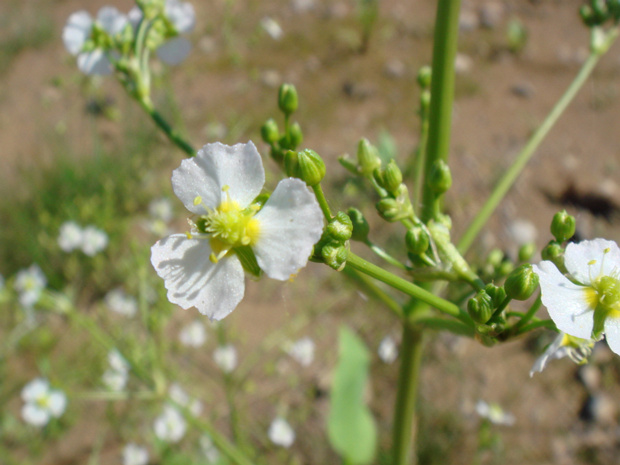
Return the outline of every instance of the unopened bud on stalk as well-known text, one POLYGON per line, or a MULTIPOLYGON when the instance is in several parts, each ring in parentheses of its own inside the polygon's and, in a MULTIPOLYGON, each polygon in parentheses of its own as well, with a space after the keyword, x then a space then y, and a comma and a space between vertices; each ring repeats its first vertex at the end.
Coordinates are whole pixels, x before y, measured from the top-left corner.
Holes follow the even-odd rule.
POLYGON ((278 105, 280 109, 285 115, 289 115, 296 111, 298 107, 298 97, 296 89, 294 85, 285 83, 280 86, 279 90, 278 101, 278 105))
POLYGON ((369 232, 369 225, 367 221, 361 211, 352 207, 347 210, 347 213, 352 223, 353 229, 351 237, 352 240, 363 242, 367 240, 369 232))
POLYGON ((373 174, 377 183, 391 194, 397 197, 398 193, 398 190, 402 182, 403 177, 400 169, 394 160, 390 160, 384 169, 378 168, 376 169, 373 174))
POLYGON ((351 220, 347 214, 343 212, 338 212, 334 218, 330 221, 326 228, 326 234, 336 242, 343 243, 351 238, 353 231, 353 225, 351 220))
POLYGON ((489 320, 493 314, 492 298, 487 294, 485 290, 481 290, 473 297, 468 302, 467 307, 469 315, 475 322, 483 324, 489 320))
POLYGON ((430 87, 432 75, 432 70, 430 66, 427 65, 420 68, 418 72, 417 79, 418 85, 423 89, 427 89, 430 87))
POLYGON ((401 214, 401 209, 399 203, 395 199, 389 198, 380 200, 381 201, 377 202, 376 207, 381 217, 388 221, 397 221, 401 214))
POLYGON ((519 261, 524 262, 531 260, 536 250, 536 245, 533 243, 527 243, 522 245, 519 249, 518 253, 518 257, 519 261))
POLYGON ((288 135, 288 139, 289 145, 293 150, 297 147, 302 143, 303 139, 303 133, 300 125, 296 121, 289 128, 288 135))
POLYGON ((485 292, 490 296, 492 300, 492 304, 493 308, 499 307, 501 303, 505 300, 507 294, 503 287, 497 286, 491 283, 490 283, 485 286, 485 292))
POLYGON ((564 254, 564 250, 561 245, 561 244, 555 241, 551 241, 541 250, 541 256, 543 260, 548 260, 554 263, 560 270, 564 268, 564 262, 563 258, 564 254))
POLYGON ((425 229, 419 226, 415 226, 408 230, 405 236, 405 240, 407 249, 409 253, 416 255, 420 255, 427 251, 430 243, 430 239, 428 234, 425 229))
POLYGON ((446 192, 451 187, 452 179, 449 166, 442 160, 437 160, 431 168, 428 180, 428 186, 436 193, 440 195, 446 192))
POLYGON ((284 161, 285 169, 288 176, 295 177, 301 179, 310 187, 315 186, 321 182, 326 172, 326 167, 321 157, 314 151, 310 149, 306 149, 300 152, 290 150, 285 154, 284 161))
POLYGON ((264 142, 271 145, 275 144, 279 138, 279 133, 278 126, 276 122, 272 117, 265 122, 261 128, 261 135, 264 142))
POLYGON ((562 210, 554 215, 551 225, 551 232, 557 241, 561 243, 570 239, 574 235, 576 227, 576 223, 575 218, 567 213, 566 210, 562 210))
POLYGON ((348 251, 346 247, 342 245, 338 244, 330 244, 324 246, 321 250, 321 254, 325 263, 337 271, 341 271, 346 265, 346 261, 348 257, 348 251))
POLYGON ((359 141, 357 153, 358 163, 358 169, 363 176, 371 176, 375 170, 381 166, 381 160, 378 155, 377 150, 367 139, 364 138, 359 141))
POLYGON ((514 270, 507 278, 504 285, 507 295, 514 300, 527 300, 534 292, 537 288, 539 283, 539 276, 535 273, 531 264, 523 264, 514 270))

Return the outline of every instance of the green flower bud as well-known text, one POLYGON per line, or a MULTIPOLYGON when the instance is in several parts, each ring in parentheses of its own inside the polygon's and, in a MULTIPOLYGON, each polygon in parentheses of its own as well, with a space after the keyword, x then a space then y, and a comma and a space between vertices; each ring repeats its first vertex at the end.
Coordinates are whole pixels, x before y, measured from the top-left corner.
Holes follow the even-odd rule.
POLYGON ((590 27, 596 24, 596 20, 595 17, 594 12, 590 6, 588 5, 582 5, 579 10, 579 13, 583 21, 586 26, 590 27))
POLYGON ((536 245, 533 243, 527 243, 522 245, 519 249, 518 254, 518 258, 520 262, 523 262, 530 261, 536 251, 536 245))
POLYGON ((376 207, 381 217, 390 222, 399 220, 401 216, 401 208, 399 203, 396 199, 387 198, 379 201, 376 205, 376 207))
POLYGON ((371 176, 375 170, 381 166, 381 160, 378 155, 377 150, 367 139, 364 138, 359 141, 357 153, 358 163, 358 171, 364 176, 371 176))
POLYGON ((503 261, 502 261, 497 271, 497 276, 505 276, 512 272, 514 270, 515 266, 510 260, 505 260, 503 261))
POLYGON ((562 248, 561 244, 555 241, 550 241, 543 249, 541 252, 541 256, 543 260, 547 260, 551 261, 557 265, 558 263, 563 261, 562 258, 564 253, 564 249, 562 248))
POLYGON ((337 271, 341 271, 346 265, 346 261, 348 257, 348 251, 346 247, 340 244, 329 244, 324 246, 321 250, 321 254, 325 263, 337 271))
POLYGON ((431 66, 425 65, 419 69, 417 77, 417 81, 419 86, 423 89, 428 89, 431 83, 432 71, 431 66))
POLYGON ((606 2, 605 0, 591 0, 592 9, 595 17, 598 23, 601 24, 608 18, 609 13, 606 2))
POLYGON ((416 255, 420 255, 427 251, 430 243, 430 239, 428 234, 425 229, 419 226, 415 226, 408 230, 405 236, 405 240, 407 249, 409 253, 416 255))
POLYGON ((563 242, 568 240, 574 235, 576 227, 576 223, 575 218, 567 213, 565 209, 555 214, 552 221, 550 230, 552 234, 558 242, 563 242))
POLYGON ((452 179, 449 166, 442 160, 437 160, 431 168, 428 180, 428 186, 436 193, 440 195, 446 192, 451 187, 452 179))
POLYGON ((487 258, 487 263, 493 267, 494 268, 496 268, 500 266, 504 257, 504 253, 499 249, 492 249, 487 258))
POLYGON ((326 234, 336 242, 343 243, 351 238, 353 230, 353 225, 351 220, 347 214, 343 212, 338 212, 334 218, 330 221, 326 228, 326 234))
POLYGON ((394 160, 391 160, 383 170, 379 168, 374 171, 374 176, 379 185, 385 189, 394 196, 398 196, 398 190, 402 182, 403 177, 400 169, 394 160))
POLYGON ((532 295, 537 288, 539 283, 539 276, 534 272, 531 264, 523 264, 510 273, 505 282, 504 287, 508 296, 515 300, 526 300, 532 295))
POLYGON ((353 229, 351 239, 357 241, 363 242, 367 240, 369 232, 369 225, 361 211, 352 207, 347 210, 347 213, 352 223, 353 229))
POLYGON ((294 149, 302 143, 303 139, 303 133, 300 125, 296 122, 289 126, 288 137, 288 141, 290 149, 294 149))
POLYGON ((469 300, 467 305, 468 313, 475 322, 483 324, 489 320, 493 314, 492 298, 483 290, 482 290, 469 300))
POLYGON ((285 154, 284 161, 285 170, 288 176, 299 178, 304 181, 307 185, 311 187, 319 184, 325 175, 326 171, 325 165, 321 157, 314 151, 310 149, 306 149, 300 152, 295 152, 290 150, 285 154))
POLYGON ((264 142, 270 145, 274 145, 278 141, 279 137, 279 133, 278 126, 276 122, 272 117, 265 122, 261 128, 261 135, 264 142))
POLYGON ((279 89, 278 100, 278 105, 280 109, 285 115, 289 115, 296 111, 298 107, 298 97, 296 89, 294 85, 285 83, 281 85, 279 89))
POLYGON ((490 296, 492 300, 492 304, 493 308, 499 307, 506 297, 506 292, 504 288, 495 285, 491 283, 485 286, 485 292, 490 296))
POLYGON ((430 104, 431 96, 430 91, 426 90, 421 93, 420 98, 420 102, 421 110, 424 112, 428 111, 430 104))

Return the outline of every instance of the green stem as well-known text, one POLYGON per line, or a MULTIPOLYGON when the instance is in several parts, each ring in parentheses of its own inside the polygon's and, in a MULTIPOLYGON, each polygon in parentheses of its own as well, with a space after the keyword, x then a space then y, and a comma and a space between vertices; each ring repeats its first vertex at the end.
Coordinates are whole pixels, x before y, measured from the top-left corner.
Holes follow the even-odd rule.
MULTIPOLYGON (((427 151, 427 147, 429 127, 429 114, 427 106, 421 102, 420 113, 421 126, 420 129, 420 137, 419 144, 417 148, 413 168, 414 190, 414 196, 413 203, 415 212, 418 210, 421 199, 423 180, 423 175, 425 167, 425 155, 427 151)), ((422 96, 430 92, 427 89, 422 90, 422 96)), ((407 174, 409 174, 409 169, 406 170, 407 174)))
POLYGON ((443 318, 431 317, 425 317, 415 318, 415 316, 409 319, 410 323, 414 323, 427 328, 440 331, 446 331, 463 336, 473 338, 475 334, 473 327, 464 324, 460 322, 443 318))
POLYGON ((542 328, 546 328, 557 332, 557 328, 555 324, 552 320, 537 320, 539 321, 534 321, 530 324, 522 327, 514 334, 515 337, 526 333, 535 329, 542 328))
POLYGON ((370 241, 367 238, 364 242, 375 254, 390 264, 402 270, 407 271, 408 267, 390 255, 385 251, 375 244, 370 241))
POLYGON ((327 221, 329 221, 333 218, 327 201, 321 186, 320 183, 312 187, 320 207, 327 221))
POLYGON ((171 142, 178 146, 182 150, 190 157, 194 156, 196 154, 196 150, 169 124, 153 106, 152 103, 144 98, 138 100, 141 106, 149 115, 160 129, 164 132, 171 142))
POLYGON ((345 273, 352 278, 362 284, 361 288, 365 294, 368 294, 385 304, 397 317, 402 318, 403 316, 403 311, 400 305, 389 295, 384 291, 373 281, 369 277, 353 268, 350 266, 346 266, 343 271, 345 273))
POLYGON ((454 64, 456 55, 458 35, 458 26, 460 7, 460 0, 439 0, 438 3, 435 24, 433 53, 428 143, 424 163, 425 180, 422 187, 422 205, 421 218, 425 223, 437 215, 435 200, 436 194, 431 190, 426 181, 435 162, 439 160, 447 161, 450 147, 450 139, 452 119, 452 111, 454 95, 454 64))
POLYGON ((459 251, 464 254, 469 248, 481 230, 514 183, 521 172, 540 144, 584 84, 602 55, 601 53, 591 53, 574 79, 560 99, 517 156, 513 164, 505 173, 498 183, 482 208, 462 236, 458 244, 459 251))
POLYGON ((516 322, 511 331, 518 332, 520 328, 527 324, 534 316, 542 304, 541 295, 539 295, 536 300, 532 305, 525 315, 517 322, 516 322))

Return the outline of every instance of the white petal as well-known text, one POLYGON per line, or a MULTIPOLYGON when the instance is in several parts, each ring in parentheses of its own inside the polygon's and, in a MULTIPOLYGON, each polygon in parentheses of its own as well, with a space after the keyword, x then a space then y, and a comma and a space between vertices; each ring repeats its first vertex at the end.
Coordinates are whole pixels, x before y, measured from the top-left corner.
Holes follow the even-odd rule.
POLYGON ((244 272, 238 258, 232 254, 221 259, 217 264, 213 264, 209 259, 211 248, 207 239, 189 239, 184 235, 178 234, 170 236, 159 241, 151 248, 151 261, 158 275, 164 279, 168 300, 186 309, 196 307, 202 314, 207 315, 210 319, 220 320, 233 311, 244 296, 244 272))
POLYGON ((605 321, 604 325, 605 335, 606 340, 611 350, 616 354, 620 355, 620 318, 616 318, 608 317, 605 321))
POLYGON ((41 427, 47 424, 50 418, 48 410, 40 408, 36 404, 32 403, 26 403, 22 408, 22 417, 24 421, 34 426, 41 427))
POLYGON ((540 278, 541 296, 543 304, 547 307, 549 314, 556 325, 560 330, 570 335, 586 339, 591 339, 594 320, 594 312, 587 302, 585 288, 574 284, 561 274, 551 261, 543 261, 537 266, 532 266, 540 278))
POLYGON ((54 417, 60 417, 65 410, 67 402, 66 395, 62 391, 58 390, 53 390, 50 394, 48 398, 48 408, 50 412, 54 417))
POLYGON ((169 65, 178 65, 187 58, 191 50, 191 43, 186 39, 182 37, 176 37, 169 40, 159 47, 156 52, 160 60, 169 65))
POLYGON ((42 378, 36 378, 24 386, 21 392, 22 399, 26 402, 35 402, 39 397, 46 396, 49 390, 49 383, 46 379, 42 378))
POLYGON ((136 30, 143 16, 142 11, 138 6, 133 6, 130 10, 127 15, 128 20, 132 26, 133 29, 136 30))
POLYGON ((113 36, 121 32, 127 23, 128 21, 127 17, 114 7, 108 6, 104 6, 99 11, 97 15, 97 21, 101 26, 109 35, 113 36))
POLYGON ((226 196, 222 191, 223 186, 228 186, 228 193, 231 199, 238 202, 243 208, 249 205, 260 192, 264 184, 265 176, 260 155, 251 141, 246 144, 237 144, 233 146, 229 146, 219 143, 208 144, 198 151, 195 157, 183 160, 180 167, 173 171, 172 180, 173 189, 175 193, 189 211, 198 214, 205 214, 205 207, 216 208, 226 196), (194 206, 194 200, 199 196, 202 200, 202 204, 194 206))
POLYGON ((567 354, 567 350, 560 350, 562 343, 564 339, 564 334, 560 333, 556 338, 547 348, 541 356, 537 358, 535 362, 530 371, 530 377, 532 377, 535 372, 542 372, 546 366, 547 362, 555 359, 564 358, 567 354))
POLYGON ((108 75, 112 73, 112 68, 109 60, 103 50, 99 49, 96 49, 92 51, 79 54, 77 60, 78 68, 84 73, 88 75, 108 75))
POLYGON ((187 2, 181 2, 177 0, 167 0, 165 6, 165 13, 179 34, 191 32, 195 25, 195 12, 192 4, 187 2))
POLYGON ((320 239, 323 228, 323 215, 314 194, 307 188, 304 182, 298 179, 290 178, 280 182, 263 208, 254 216, 260 223, 260 233, 258 241, 253 247, 259 266, 272 279, 286 280, 306 264, 315 243, 320 239))
POLYGON ((282 447, 289 448, 293 443, 295 439, 295 432, 287 421, 280 417, 276 417, 272 422, 270 426, 268 431, 268 435, 271 441, 275 444, 282 447))
POLYGON ((89 37, 91 32, 93 20, 88 12, 81 10, 70 15, 63 30, 62 38, 65 46, 71 55, 77 55, 81 50, 84 44, 89 37))
POLYGON ((601 275, 609 276, 614 269, 618 270, 620 267, 620 250, 615 242, 602 239, 597 239, 590 241, 583 241, 579 243, 571 243, 567 245, 565 253, 565 265, 568 271, 579 283, 590 284, 592 280, 601 275), (597 262, 592 265, 587 264, 594 260, 597 262), (606 254, 603 252, 607 249, 611 250, 606 254))

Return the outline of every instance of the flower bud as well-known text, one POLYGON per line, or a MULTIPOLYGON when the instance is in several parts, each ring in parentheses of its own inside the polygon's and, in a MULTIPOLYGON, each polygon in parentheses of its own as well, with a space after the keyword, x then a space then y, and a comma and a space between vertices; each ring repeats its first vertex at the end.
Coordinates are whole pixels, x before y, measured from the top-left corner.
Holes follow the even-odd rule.
POLYGON ((564 252, 564 250, 559 242, 554 241, 550 241, 541 251, 541 256, 543 260, 547 260, 551 261, 557 265, 559 259, 560 263, 564 252))
POLYGON ((300 152, 289 150, 285 155, 284 160, 285 170, 288 176, 299 178, 304 181, 307 185, 311 187, 319 184, 325 175, 326 171, 325 165, 321 157, 314 151, 310 149, 306 149, 300 152))
POLYGON ((419 86, 423 89, 427 89, 430 87, 432 75, 432 70, 430 66, 426 65, 419 69, 417 77, 417 81, 419 86))
POLYGON ((343 212, 338 212, 334 218, 330 221, 326 228, 326 234, 336 242, 343 243, 351 238, 353 230, 353 225, 351 220, 347 214, 343 212))
POLYGON ((498 269, 497 270, 497 276, 502 277, 500 276, 505 276, 512 272, 514 270, 515 266, 513 262, 507 259, 503 261, 502 261, 498 269))
POLYGON ((294 149, 302 143, 303 139, 303 134, 300 124, 296 122, 290 125, 288 132, 288 141, 290 149, 294 149))
POLYGON ((285 115, 289 115, 293 113, 298 107, 298 97, 296 89, 294 85, 285 83, 280 86, 279 90, 278 101, 278 105, 280 109, 285 115))
POLYGON ((570 239, 574 235, 576 227, 576 223, 575 218, 567 213, 565 209, 555 214, 552 221, 551 226, 551 232, 557 241, 561 243, 570 239))
POLYGON ((424 253, 428 248, 430 243, 430 239, 428 233, 421 226, 415 226, 408 230, 405 237, 406 246, 408 251, 412 254, 416 255, 420 255, 424 253))
POLYGON ((507 278, 504 285, 508 297, 515 300, 526 300, 532 295, 537 288, 539 283, 539 276, 534 272, 531 264, 523 264, 514 270, 507 278))
POLYGON ((579 10, 579 13, 585 25, 589 27, 593 26, 597 23, 593 9, 588 5, 582 5, 579 10))
POLYGON ((483 290, 481 290, 473 297, 468 302, 467 307, 469 315, 475 322, 483 324, 489 320, 493 314, 492 298, 483 290))
POLYGON ((504 253, 499 249, 492 249, 487 258, 487 263, 494 268, 496 268, 500 266, 504 257, 504 253))
POLYGON ((492 300, 492 304, 493 308, 499 307, 505 299, 507 294, 503 287, 497 286, 491 283, 490 283, 485 286, 485 292, 490 296, 492 300))
POLYGON ((337 271, 341 271, 346 265, 346 261, 348 257, 348 251, 346 247, 342 245, 338 244, 329 244, 324 246, 321 250, 321 254, 325 263, 337 271))
POLYGON ((536 245, 533 243, 526 243, 521 246, 518 251, 518 257, 519 261, 524 262, 531 260, 536 250, 536 245))
POLYGON ((430 91, 426 90, 421 93, 420 98, 420 103, 421 111, 424 112, 428 111, 430 107, 431 94, 430 91))
POLYGON ((352 207, 347 210, 347 213, 352 223, 353 229, 351 239, 357 241, 363 242, 367 240, 369 232, 369 227, 368 223, 363 215, 361 211, 352 207))
POLYGON ((376 207, 381 217, 386 220, 391 222, 393 221, 397 221, 400 219, 401 211, 400 204, 395 199, 388 198, 380 200, 378 203, 377 201, 376 207))
POLYGON ((364 176, 371 176, 375 170, 381 166, 381 160, 378 155, 377 150, 367 139, 364 138, 359 141, 357 153, 358 163, 358 171, 364 176))
POLYGON ((279 135, 278 126, 276 122, 273 118, 269 118, 262 126, 261 129, 261 135, 264 142, 270 145, 274 145, 278 140, 280 136, 279 135))
POLYGON ((384 169, 377 168, 373 174, 378 184, 394 196, 398 196, 398 190, 402 182, 403 177, 400 169, 394 160, 391 160, 384 169))
POLYGON ((449 166, 442 160, 437 160, 431 168, 427 182, 429 187, 436 193, 440 195, 446 192, 451 187, 452 179, 449 166))

